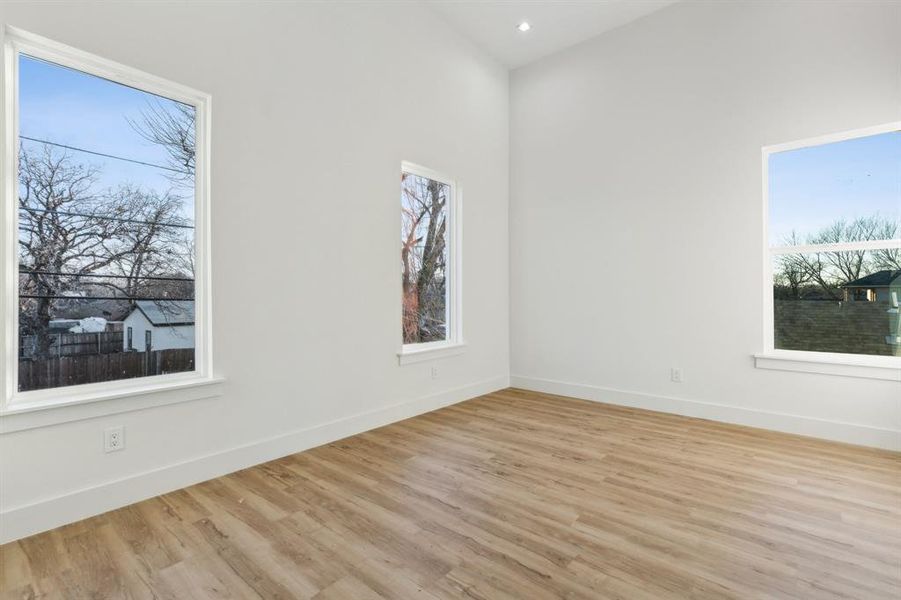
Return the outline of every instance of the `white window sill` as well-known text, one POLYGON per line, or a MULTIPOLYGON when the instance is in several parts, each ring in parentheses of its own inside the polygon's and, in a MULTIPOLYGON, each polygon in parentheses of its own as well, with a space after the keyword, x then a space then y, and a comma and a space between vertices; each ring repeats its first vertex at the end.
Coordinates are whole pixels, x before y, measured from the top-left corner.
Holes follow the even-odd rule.
POLYGON ((0 409, 0 434, 8 433, 74 421, 183 402, 221 396, 221 385, 225 380, 220 377, 203 377, 192 374, 168 375, 142 378, 139 385, 133 380, 124 381, 117 385, 113 383, 92 384, 14 394, 8 403, 0 409))
POLYGON ((775 350, 767 353, 755 354, 755 366, 759 368, 874 379, 901 382, 901 358, 886 356, 869 356, 797 351, 775 350))
POLYGON ((461 342, 451 343, 442 343, 432 343, 404 346, 398 354, 399 365, 404 365, 418 363, 462 354, 465 350, 466 344, 461 342))

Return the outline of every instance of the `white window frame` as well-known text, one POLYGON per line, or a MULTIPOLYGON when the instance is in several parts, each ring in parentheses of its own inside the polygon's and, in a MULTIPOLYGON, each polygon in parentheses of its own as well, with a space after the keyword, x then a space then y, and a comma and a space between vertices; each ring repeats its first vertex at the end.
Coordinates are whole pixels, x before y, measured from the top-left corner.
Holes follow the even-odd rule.
POLYGON ((754 355, 756 367, 760 368, 866 378, 901 382, 901 357, 775 349, 773 283, 773 258, 779 255, 823 251, 860 250, 890 248, 901 248, 901 240, 855 242, 817 245, 771 246, 769 238, 769 159, 772 154, 897 131, 901 131, 901 121, 764 147, 762 151, 763 199, 763 321, 764 325, 763 350, 754 355))
MULTIPOLYGON (((400 365, 417 363, 460 354, 464 351, 466 345, 463 338, 462 305, 462 213, 461 205, 462 195, 460 186, 453 178, 434 170, 412 162, 403 161, 401 165, 402 173, 424 177, 448 186, 450 197, 447 204, 447 241, 448 263, 446 299, 446 322, 447 340, 404 345, 401 327, 397 327, 400 349, 397 354, 400 365)), ((399 326, 403 321, 403 305, 401 301, 399 326)))
POLYGON ((181 392, 164 399, 153 393, 201 386, 222 381, 213 375, 211 324, 210 247, 210 95, 7 25, 2 31, 4 76, 2 148, 0 154, 4 176, 0 199, 0 223, 3 227, 0 266, 2 270, 2 293, 0 297, 2 318, 3 358, 2 394, 0 398, 0 432, 11 431, 179 401, 210 397, 209 393, 191 393, 181 392), (18 209, 18 63, 21 54, 28 55, 187 104, 195 107, 196 139, 195 172, 195 370, 191 372, 70 386, 22 392, 18 391, 18 209), (126 399, 134 396, 142 397, 125 406, 99 408, 96 404, 85 410, 75 410, 73 406, 105 400, 126 399), (22 419, 19 415, 58 408, 59 417, 44 415, 22 419))

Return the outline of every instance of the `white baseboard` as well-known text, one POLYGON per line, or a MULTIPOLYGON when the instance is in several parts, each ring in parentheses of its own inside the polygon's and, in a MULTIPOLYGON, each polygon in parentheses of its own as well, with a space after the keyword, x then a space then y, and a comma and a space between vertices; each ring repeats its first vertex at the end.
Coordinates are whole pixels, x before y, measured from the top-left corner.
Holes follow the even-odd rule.
POLYGON ((57 527, 271 460, 308 449, 508 387, 509 379, 506 375, 418 399, 393 405, 312 427, 291 432, 219 452, 199 457, 26 505, 10 508, 0 512, 0 543, 5 543, 57 527))
POLYGON ((510 377, 511 386, 528 390, 611 404, 620 405, 736 424, 878 448, 901 451, 901 431, 819 419, 797 415, 762 411, 720 404, 613 389, 598 386, 516 375, 510 377))

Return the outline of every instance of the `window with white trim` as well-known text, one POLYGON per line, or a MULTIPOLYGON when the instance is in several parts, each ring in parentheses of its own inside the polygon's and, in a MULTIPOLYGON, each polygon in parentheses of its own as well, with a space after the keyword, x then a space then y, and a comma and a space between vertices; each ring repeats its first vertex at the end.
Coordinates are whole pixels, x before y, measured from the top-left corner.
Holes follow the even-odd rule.
POLYGON ((19 403, 52 402, 75 394, 141 391, 149 387, 210 378, 208 254, 208 95, 19 30, 6 28, 4 50, 6 85, 4 163, 3 209, 6 237, 3 243, 6 380, 5 409, 14 408, 19 403), (134 332, 144 330, 144 345, 135 345, 134 332))
POLYGON ((401 229, 402 313, 401 324, 402 348, 401 355, 452 348, 461 345, 461 334, 459 295, 459 191, 453 180, 430 169, 406 162, 402 164, 401 181, 401 229))
POLYGON ((765 355, 809 361, 833 361, 851 365, 897 368, 901 363, 901 158, 901 123, 766 148, 764 154, 767 223, 767 274, 765 355))

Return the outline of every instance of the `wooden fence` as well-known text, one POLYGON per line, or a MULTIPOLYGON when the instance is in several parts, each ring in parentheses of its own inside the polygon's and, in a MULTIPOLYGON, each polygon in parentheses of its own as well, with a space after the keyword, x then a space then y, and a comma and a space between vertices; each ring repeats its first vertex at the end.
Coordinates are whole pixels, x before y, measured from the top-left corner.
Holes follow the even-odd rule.
POLYGON ((172 349, 147 352, 125 352, 19 360, 18 381, 19 391, 26 391, 49 388, 190 371, 194 369, 194 348, 187 349, 172 349))
MULTIPOLYGON (((123 351, 123 332, 116 332, 51 334, 51 340, 50 353, 57 357, 63 357, 93 354, 107 354, 123 351)), ((34 356, 36 349, 36 336, 21 336, 19 344, 19 358, 29 358, 34 356)))

